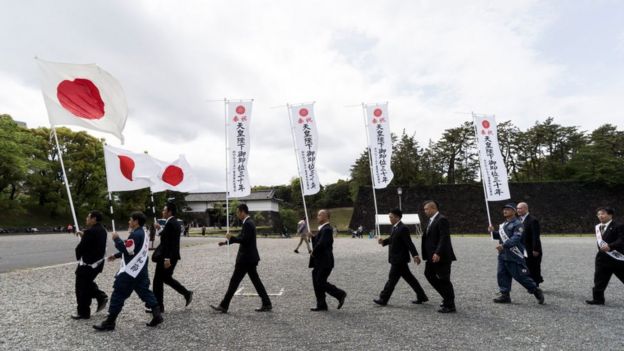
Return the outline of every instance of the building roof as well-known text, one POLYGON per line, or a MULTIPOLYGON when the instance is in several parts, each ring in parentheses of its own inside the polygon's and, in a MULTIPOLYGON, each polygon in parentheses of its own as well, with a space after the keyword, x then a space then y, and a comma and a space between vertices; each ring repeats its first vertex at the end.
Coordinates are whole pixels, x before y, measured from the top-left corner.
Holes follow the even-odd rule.
MULTIPOLYGON (((204 192, 200 193, 190 193, 184 198, 188 202, 225 202, 226 198, 225 196, 225 192, 204 192)), ((252 191, 250 195, 242 198, 237 198, 237 200, 242 201, 274 200, 279 201, 275 196, 275 189, 269 189, 265 190, 252 191)))

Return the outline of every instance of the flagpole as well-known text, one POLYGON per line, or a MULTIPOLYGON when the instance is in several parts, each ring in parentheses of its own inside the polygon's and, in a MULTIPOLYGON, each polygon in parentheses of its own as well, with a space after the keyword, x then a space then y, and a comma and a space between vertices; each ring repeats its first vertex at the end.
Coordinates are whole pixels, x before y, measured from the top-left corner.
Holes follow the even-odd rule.
MULTIPOLYGON (((479 155, 479 166, 484 195, 486 210, 488 221, 488 226, 492 226, 491 218, 490 213, 489 207, 489 203, 487 199, 487 193, 483 174, 481 155, 479 155)), ((478 133, 476 125, 476 116, 473 111, 472 115, 473 119, 473 126, 475 134, 475 138, 478 139, 478 133)), ((491 231, 490 234, 493 240, 493 234, 491 231)))
POLYGON ((295 138, 294 126, 292 121, 292 117, 290 107, 292 107, 288 104, 286 105, 288 112, 288 116, 289 122, 291 129, 291 135, 293 143, 295 158, 296 163, 299 176, 301 193, 302 201, 304 209, 304 212, 306 220, 306 225, 308 232, 311 232, 310 225, 304 193, 303 180, 301 176, 301 172, 298 155, 298 150, 295 138))
POLYGON ((368 129, 368 121, 366 117, 366 105, 362 102, 363 122, 364 120, 366 138, 369 162, 369 167, 371 175, 371 179, 373 198, 374 202, 375 216, 375 224, 376 236, 380 238, 380 229, 378 221, 378 211, 376 195, 375 189, 374 174, 372 163, 372 158, 370 144, 368 129))
MULTIPOLYGON (((155 207, 155 203, 152 190, 151 191, 151 186, 150 188, 150 194, 151 206, 153 214, 153 222, 154 222, 153 226, 155 231, 156 231, 155 225, 159 222, 157 222, 157 217, 155 207)), ((152 247, 153 248, 154 241, 153 240, 150 244, 152 247)))
POLYGON ((79 227, 75 211, 71 193, 69 184, 65 169, 63 160, 62 153, 58 139, 56 129, 53 125, 51 127, 56 144, 57 149, 61 166, 65 185, 68 196, 71 212, 73 219, 75 227, 75 231, 77 232, 80 230, 79 227))
POLYGON ((115 232, 116 232, 115 224, 114 215, 113 205, 111 192, 109 190, 108 194, 109 204, 109 208, 111 217, 112 231, 115 232))
POLYGON ((226 209, 225 213, 226 219, 226 231, 227 253, 228 263, 230 260, 230 251, 229 238, 227 238, 227 233, 228 235, 230 231, 229 214, 229 179, 228 175, 229 155, 229 143, 228 126, 227 105, 228 101, 227 98, 224 98, 224 113, 225 147, 225 195, 226 209))

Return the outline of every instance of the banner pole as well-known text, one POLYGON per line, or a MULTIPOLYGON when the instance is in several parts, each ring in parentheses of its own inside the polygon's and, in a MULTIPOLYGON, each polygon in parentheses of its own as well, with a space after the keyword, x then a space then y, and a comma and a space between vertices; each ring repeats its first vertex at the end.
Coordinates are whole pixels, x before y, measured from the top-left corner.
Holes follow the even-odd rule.
POLYGON ((294 126, 292 120, 292 116, 290 108, 291 107, 288 103, 286 106, 287 107, 289 123, 291 128, 291 134, 293 145, 295 155, 295 159, 297 167, 300 183, 301 194, 304 211, 306 221, 306 225, 309 234, 311 232, 310 225, 305 197, 304 192, 303 181, 301 176, 301 172, 298 155, 298 150, 295 138, 294 126))
POLYGON ((115 224, 114 215, 113 205, 111 192, 109 190, 108 194, 109 204, 109 208, 111 217, 112 231, 115 232, 116 232, 115 224))
POLYGON ((365 128, 365 134, 367 143, 367 147, 369 162, 369 167, 371 175, 371 181, 375 213, 375 223, 376 237, 380 237, 381 233, 380 232, 380 228, 378 220, 378 211, 376 195, 375 188, 374 173, 372 163, 372 158, 370 144, 368 129, 368 121, 366 117, 366 105, 363 103, 361 103, 363 120, 365 128))
MULTIPOLYGON (((224 98, 224 111, 225 149, 225 181, 226 185, 225 190, 226 214, 225 212, 226 220, 226 235, 230 233, 229 210, 229 176, 228 172, 229 158, 229 145, 228 124, 227 105, 228 101, 227 98, 224 98)), ((227 253, 228 263, 230 260, 230 250, 229 239, 226 238, 227 244, 227 253)))
POLYGON ((72 198, 69 184, 63 160, 62 153, 58 139, 56 129, 54 126, 51 126, 57 149, 62 170, 63 178, 68 196, 71 212, 73 219, 75 227, 75 232, 78 232, 80 230, 79 227, 72 198))
MULTIPOLYGON (((488 201, 486 188, 484 180, 483 172, 481 155, 479 153, 479 166, 484 195, 488 224, 490 226, 492 226, 491 217, 489 207, 489 203, 488 201)), ((475 138, 478 139, 478 133, 476 125, 476 116, 473 112, 472 114, 473 120, 473 126, 475 134, 475 138)), ((490 234, 493 241, 493 232, 490 231, 490 234)))

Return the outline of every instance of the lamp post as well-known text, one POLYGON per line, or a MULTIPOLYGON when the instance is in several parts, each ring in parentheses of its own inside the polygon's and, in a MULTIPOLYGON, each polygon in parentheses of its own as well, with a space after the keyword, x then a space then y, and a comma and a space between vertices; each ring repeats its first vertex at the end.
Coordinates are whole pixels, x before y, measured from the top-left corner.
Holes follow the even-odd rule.
POLYGON ((402 210, 402 203, 401 198, 403 190, 401 187, 399 187, 397 188, 397 192, 399 199, 399 209, 402 210))

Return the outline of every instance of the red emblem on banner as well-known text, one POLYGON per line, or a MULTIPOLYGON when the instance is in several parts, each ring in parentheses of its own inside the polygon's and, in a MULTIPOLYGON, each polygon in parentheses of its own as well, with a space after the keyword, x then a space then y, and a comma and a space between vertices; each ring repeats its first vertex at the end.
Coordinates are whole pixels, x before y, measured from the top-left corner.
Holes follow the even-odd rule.
POLYGON ((133 181, 133 171, 135 167, 135 163, 130 157, 122 155, 118 155, 118 156, 120 163, 120 170, 123 176, 128 179, 128 180, 133 181))
POLYGON ((238 105, 240 106, 237 106, 235 110, 237 114, 241 115, 245 113, 246 110, 244 106, 242 105, 238 105))
POLYGON ((173 186, 176 186, 182 182, 184 178, 184 173, 182 169, 181 168, 174 165, 169 165, 165 170, 163 173, 162 178, 163 181, 173 186))
POLYGON ((82 78, 78 78, 72 81, 64 80, 57 87, 57 97, 61 105, 72 114, 78 117, 88 119, 100 119, 105 115, 104 104, 97 86, 90 80, 82 78))
POLYGON ((490 122, 487 120, 483 120, 482 123, 483 128, 488 129, 490 126, 490 122))
POLYGON ((299 110, 299 115, 303 117, 306 117, 307 116, 309 112, 306 108, 303 108, 299 110))
POLYGON ((373 112, 373 113, 375 117, 379 117, 381 116, 383 112, 382 113, 382 109, 378 108, 376 108, 373 112))

